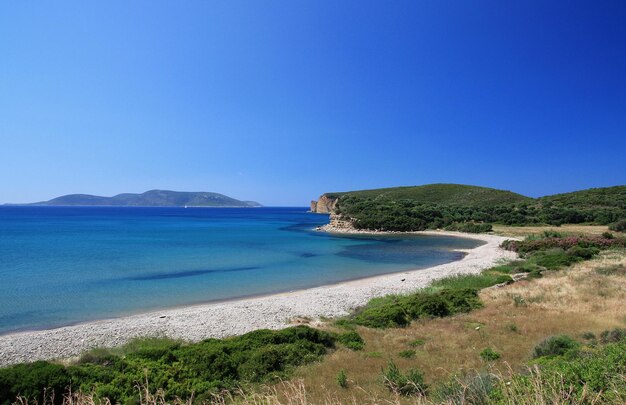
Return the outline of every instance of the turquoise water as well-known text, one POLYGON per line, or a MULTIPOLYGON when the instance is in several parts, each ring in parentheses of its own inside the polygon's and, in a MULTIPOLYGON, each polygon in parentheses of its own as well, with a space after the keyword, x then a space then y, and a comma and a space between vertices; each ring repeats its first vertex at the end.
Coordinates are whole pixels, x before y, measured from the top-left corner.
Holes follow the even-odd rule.
POLYGON ((305 208, 186 208, 92 207, 6 207, 0 207, 0 333, 26 329, 46 328, 188 304, 299 289, 380 274, 427 267, 460 259, 463 255, 450 249, 476 247, 480 241, 440 236, 386 237, 339 237, 313 231, 316 226, 327 223, 329 216, 307 213, 305 208))

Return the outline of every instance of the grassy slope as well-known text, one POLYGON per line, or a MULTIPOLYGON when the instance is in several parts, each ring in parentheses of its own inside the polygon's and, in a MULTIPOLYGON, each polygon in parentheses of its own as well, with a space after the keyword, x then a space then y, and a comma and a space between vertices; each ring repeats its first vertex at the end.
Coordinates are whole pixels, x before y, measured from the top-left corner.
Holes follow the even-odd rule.
POLYGON ((439 204, 463 205, 472 206, 481 206, 516 203, 533 200, 528 197, 508 191, 468 185, 450 184, 428 184, 430 185, 387 188, 346 192, 329 193, 325 194, 328 197, 335 198, 343 195, 347 195, 368 198, 373 198, 382 195, 394 200, 399 200, 406 199, 439 204))
POLYGON ((540 225, 587 224, 608 225, 626 219, 626 186, 620 186, 585 190, 534 199, 507 191, 473 186, 450 184, 432 184, 432 185, 356 191, 343 193, 329 193, 325 196, 338 199, 336 211, 351 219, 356 227, 362 229, 375 229, 393 231, 405 231, 441 228, 469 232, 485 232, 485 230, 457 228, 459 224, 463 225, 478 223, 516 225, 540 225))
POLYGON ((591 261, 577 264, 570 270, 553 272, 540 279, 515 283, 503 288, 482 290, 481 296, 485 308, 453 317, 418 321, 405 328, 387 329, 356 328, 365 341, 364 351, 356 352, 342 349, 328 356, 323 362, 304 367, 298 371, 298 376, 303 379, 309 398, 336 398, 338 403, 416 403, 409 400, 393 398, 380 382, 380 371, 391 358, 403 369, 417 367, 423 371, 427 382, 433 386, 448 380, 451 375, 484 369, 489 366, 480 357, 480 352, 488 346, 502 354, 502 358, 492 364, 494 372, 507 374, 509 366, 518 370, 528 362, 533 347, 545 337, 566 333, 580 339, 583 333, 590 331, 596 334, 604 330, 624 326, 626 309, 626 277, 622 273, 603 274, 602 270, 626 265, 626 253, 614 251, 606 253, 591 261), (351 384, 349 389, 339 388, 334 380, 340 369, 344 369, 351 384), (415 356, 407 359, 398 354, 405 350, 415 350, 415 356), (418 339, 425 343, 416 347, 410 344, 418 339))
POLYGON ((613 186, 615 187, 595 188, 573 192, 542 197, 536 200, 543 204, 552 203, 567 207, 613 207, 626 208, 626 186, 613 186))
POLYGON ((503 204, 520 203, 524 202, 531 203, 537 203, 541 205, 552 204, 564 207, 584 207, 588 208, 597 207, 611 207, 626 208, 626 186, 618 186, 602 188, 596 188, 546 196, 535 199, 509 191, 468 185, 452 184, 430 184, 428 185, 386 188, 345 192, 337 192, 325 193, 327 197, 336 198, 344 195, 366 198, 373 198, 383 195, 393 200, 399 200, 406 199, 445 205, 488 206, 503 204))
POLYGON ((610 230, 607 225, 586 225, 566 224, 558 227, 554 226, 510 226, 495 224, 493 228, 494 233, 503 236, 510 237, 523 238, 530 235, 541 235, 544 231, 557 232, 566 235, 579 235, 581 234, 593 236, 599 236, 610 230))
MULTIPOLYGON (((603 253, 593 260, 579 263, 566 270, 545 273, 544 278, 519 282, 502 288, 482 290, 480 294, 484 308, 453 317, 419 320, 405 328, 383 329, 356 327, 365 341, 364 351, 358 352, 341 349, 326 357, 322 362, 298 369, 296 382, 275 387, 279 398, 291 397, 296 391, 303 396, 305 391, 310 403, 387 403, 391 404, 422 403, 418 400, 393 397, 380 382, 380 374, 390 358, 402 369, 417 367, 423 371, 428 384, 434 386, 446 381, 453 375, 475 372, 490 367, 480 356, 480 351, 489 346, 503 355, 490 370, 508 376, 509 367, 517 371, 528 363, 534 346, 546 337, 566 333, 582 341, 582 334, 590 331, 598 335, 600 331, 625 326, 626 303, 626 250, 615 250, 603 253), (345 370, 349 381, 349 389, 339 388, 335 380, 340 370, 345 370), (415 356, 405 359, 400 353, 407 350, 415 350, 415 356), (424 343, 415 345, 416 340, 424 343)), ((575 234, 598 235, 599 227, 576 226, 570 230, 575 234)), ((515 236, 521 237, 552 229, 548 227, 534 227, 526 234, 519 234, 524 228, 515 228, 515 236)), ((500 234, 508 234, 511 227, 502 227, 500 234)))

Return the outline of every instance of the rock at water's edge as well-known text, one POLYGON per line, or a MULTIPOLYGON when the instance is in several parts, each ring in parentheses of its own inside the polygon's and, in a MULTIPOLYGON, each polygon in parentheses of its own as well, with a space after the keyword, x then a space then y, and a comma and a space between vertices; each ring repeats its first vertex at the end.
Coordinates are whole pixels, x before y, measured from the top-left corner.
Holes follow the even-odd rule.
POLYGON ((317 201, 311 201, 311 207, 310 205, 311 212, 320 213, 326 214, 333 213, 338 200, 337 198, 331 198, 325 195, 321 195, 317 201))

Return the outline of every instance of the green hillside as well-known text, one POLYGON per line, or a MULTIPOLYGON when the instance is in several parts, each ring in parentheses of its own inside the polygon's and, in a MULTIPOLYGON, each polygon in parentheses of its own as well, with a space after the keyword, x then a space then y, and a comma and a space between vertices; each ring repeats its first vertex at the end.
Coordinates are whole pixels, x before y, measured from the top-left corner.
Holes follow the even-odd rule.
POLYGON ((351 221, 357 229, 370 229, 390 231, 410 231, 430 229, 443 229, 471 232, 484 232, 492 229, 490 224, 519 225, 600 224, 605 225, 626 219, 626 186, 598 188, 544 197, 535 199, 508 191, 475 186, 451 184, 434 184, 422 186, 389 188, 337 193, 328 193, 323 196, 333 201, 332 211, 351 221))
POLYGON ((552 204, 567 207, 613 207, 626 209, 626 186, 616 186, 604 188, 594 188, 578 191, 547 196, 539 198, 538 201, 542 204, 552 204))
POLYGON ((430 185, 399 187, 366 190, 338 193, 327 193, 326 196, 330 198, 335 198, 341 196, 351 196, 361 198, 375 198, 381 196, 394 200, 412 200, 427 203, 453 205, 476 206, 484 206, 515 203, 527 201, 531 201, 531 198, 515 193, 508 191, 476 186, 455 184, 428 184, 430 185))

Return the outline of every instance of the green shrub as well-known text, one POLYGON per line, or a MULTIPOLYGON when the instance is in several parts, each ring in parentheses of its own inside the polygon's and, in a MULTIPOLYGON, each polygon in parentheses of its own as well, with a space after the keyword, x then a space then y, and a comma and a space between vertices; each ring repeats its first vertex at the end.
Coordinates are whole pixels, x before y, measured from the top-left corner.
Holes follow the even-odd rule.
POLYGON ((456 222, 445 227, 444 229, 448 231, 453 231, 471 233, 482 233, 491 232, 493 229, 492 224, 484 223, 480 223, 468 222, 460 223, 456 222))
POLYGON ((581 260, 581 258, 577 256, 567 254, 564 250, 557 248, 544 251, 537 251, 531 254, 528 259, 531 263, 544 267, 547 269, 554 270, 564 267, 566 267, 581 260))
MULTIPOLYGON (((298 358, 301 354, 305 356, 308 354, 304 348, 298 345, 290 344, 277 346, 273 345, 255 350, 237 369, 239 375, 243 376, 246 380, 254 382, 260 382, 268 377, 281 377, 289 364, 298 366, 301 362, 298 358), (284 361, 287 359, 291 361, 284 361)), ((302 363, 306 362, 302 360, 302 363)))
POLYGON ((393 393, 406 396, 414 395, 421 396, 425 395, 427 387, 424 381, 422 372, 417 369, 409 369, 405 374, 400 370, 394 362, 390 360, 386 369, 382 373, 383 383, 393 393))
POLYGON ((596 338, 595 334, 592 332, 589 331, 582 334, 582 338, 586 340, 595 340, 596 338))
POLYGON ((400 296, 386 296, 388 297, 376 298, 369 301, 366 306, 358 310, 354 318, 354 322, 359 325, 374 328, 379 328, 400 327, 408 325, 410 322, 406 314, 403 306, 400 302, 400 296))
POLYGON ((442 317, 464 312, 468 312, 473 309, 481 307, 481 303, 478 296, 478 291, 474 289, 443 289, 441 290, 424 290, 408 295, 393 295, 372 299, 363 307, 356 311, 351 320, 358 325, 375 328, 401 327, 408 325, 414 319, 423 318, 442 317))
POLYGON ((415 357, 416 353, 415 350, 403 350, 398 353, 398 356, 404 358, 411 358, 415 357))
POLYGON ((459 289, 445 289, 432 293, 423 293, 407 303, 409 310, 419 317, 438 317, 460 313, 464 313, 482 307, 478 294, 478 290, 470 288, 463 288, 459 289))
POLYGON ((344 369, 341 369, 337 375, 336 378, 337 383, 340 387, 345 389, 346 388, 348 387, 348 382, 346 373, 344 369))
POLYGON ((496 352, 492 348, 488 347, 481 351, 480 356, 483 360, 488 361, 493 361, 497 360, 501 357, 500 353, 496 352))
POLYGON ((602 235, 603 238, 610 239, 614 239, 614 235, 612 233, 608 232, 603 232, 602 235))
POLYGON ((108 349, 97 348, 89 351, 81 355, 78 361, 79 364, 88 363, 106 366, 111 365, 116 363, 120 360, 119 356, 115 355, 108 349))
MULTIPOLYGON (((485 288, 495 285, 512 281, 511 277, 505 274, 499 274, 498 267, 491 270, 481 272, 483 273, 478 274, 456 275, 437 280, 432 283, 430 289, 475 289, 479 290, 485 288)), ((511 270, 508 267, 505 271, 511 270)))
POLYGON ((599 253, 599 249, 592 247, 586 247, 574 246, 569 248, 566 253, 571 256, 584 260, 588 260, 592 258, 599 253))
POLYGON ((53 404, 61 404, 63 399, 63 395, 66 389, 71 383, 70 377, 63 366, 41 361, 31 363, 19 364, 8 368, 0 369, 0 403, 4 405, 13 403, 18 395, 23 397, 33 402, 42 403, 49 403, 53 399, 53 404))
POLYGON ((570 357, 556 356, 542 359, 540 366, 532 368, 528 371, 500 381, 497 388, 493 390, 490 396, 494 403, 505 403, 509 404, 524 403, 529 403, 529 398, 542 398, 550 399, 550 403, 571 404, 623 404, 626 399, 626 381, 623 374, 626 369, 626 341, 604 345, 595 350, 585 351, 585 355, 570 357))
POLYGON ((436 293, 434 294, 422 293, 408 296, 403 300, 403 307, 411 319, 442 317, 448 316, 452 313, 448 303, 442 294, 436 293))
POLYGON ((163 360, 165 361, 172 360, 172 355, 173 351, 181 346, 181 342, 166 338, 139 338, 131 341, 124 347, 124 351, 129 356, 154 361, 163 360))
POLYGON ((609 225, 609 229, 616 232, 626 232, 626 220, 621 220, 619 221, 618 221, 609 225))
POLYGON ((507 274, 526 273, 532 270, 534 266, 529 264, 526 260, 517 260, 493 267, 482 273, 488 272, 494 274, 507 274))
POLYGON ((478 405, 485 405, 490 404, 490 395, 494 389, 498 384, 498 378, 492 374, 486 373, 478 373, 471 375, 467 375, 453 378, 448 382, 442 384, 436 388, 432 395, 436 403, 455 405, 463 405, 467 404, 478 405))
MULTIPOLYGON (((517 260, 504 265, 497 266, 492 268, 487 271, 487 273, 491 272, 496 274, 499 273, 512 274, 525 273, 527 274, 526 278, 528 279, 541 278, 542 276, 541 272, 543 268, 535 263, 533 263, 527 260, 517 260)), ((501 278, 503 279, 497 280, 500 282, 505 282, 505 278, 501 278)))
POLYGON ((425 344, 425 341, 423 339, 419 339, 419 338, 414 340, 409 343, 409 346, 413 347, 417 347, 425 344))
POLYGON ((355 323, 352 320, 344 318, 343 319, 339 319, 335 320, 333 324, 338 327, 341 328, 348 330, 354 330, 356 327, 355 323))
POLYGON ((469 311, 483 307, 478 294, 478 289, 470 288, 463 288, 461 289, 445 289, 440 291, 439 293, 444 300, 448 303, 449 310, 451 314, 464 313, 471 312, 469 311))
POLYGON ((615 328, 615 329, 603 331, 600 335, 600 342, 604 344, 611 343, 617 343, 625 339, 626 339, 626 328, 615 328))
POLYGON ((563 233, 557 231, 551 230, 545 230, 544 232, 543 230, 542 236, 545 238, 560 238, 564 237, 563 233))
POLYGON ((532 356, 533 358, 557 356, 562 356, 569 352, 576 351, 580 346, 578 342, 566 335, 561 335, 559 336, 553 336, 546 339, 534 348, 532 356))
MULTIPOLYGON (((195 344, 185 344, 167 339, 142 339, 133 341, 124 347, 110 351, 104 350, 94 350, 83 355, 77 363, 68 367, 42 362, 17 365, 0 370, 0 404, 11 403, 18 393, 43 403, 44 388, 48 388, 47 395, 54 393, 55 400, 60 401, 71 380, 72 389, 92 393, 98 401, 107 399, 114 403, 137 403, 140 399, 136 384, 148 378, 150 382, 150 393, 155 394, 157 389, 163 389, 167 401, 179 398, 210 399, 210 394, 225 389, 231 389, 245 383, 270 381, 275 378, 286 378, 294 367, 317 360, 334 346, 336 335, 304 326, 298 326, 277 331, 259 330, 240 336, 224 339, 209 339, 195 344)), ((353 335, 350 341, 356 340, 353 335)))
POLYGON ((543 277, 543 275, 540 269, 536 269, 528 273, 526 278, 530 280, 533 279, 535 279, 543 277))
POLYGON ((359 351, 363 349, 364 345, 364 341, 360 335, 355 331, 351 331, 339 335, 337 339, 339 343, 352 350, 359 351))

